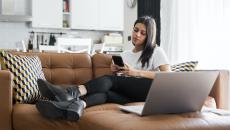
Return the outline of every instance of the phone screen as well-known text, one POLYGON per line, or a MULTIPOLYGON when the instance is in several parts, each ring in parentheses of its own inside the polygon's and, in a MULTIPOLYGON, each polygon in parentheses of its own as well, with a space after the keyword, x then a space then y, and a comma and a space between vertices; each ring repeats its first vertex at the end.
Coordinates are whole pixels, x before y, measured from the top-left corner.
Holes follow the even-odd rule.
POLYGON ((121 67, 124 67, 124 63, 121 56, 112 56, 112 57, 114 64, 115 64, 121 67))

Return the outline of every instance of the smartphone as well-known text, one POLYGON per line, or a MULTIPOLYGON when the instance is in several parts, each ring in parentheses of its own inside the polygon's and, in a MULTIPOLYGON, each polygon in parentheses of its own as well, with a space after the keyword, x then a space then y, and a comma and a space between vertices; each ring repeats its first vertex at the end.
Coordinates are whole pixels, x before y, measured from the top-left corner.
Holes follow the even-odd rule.
POLYGON ((112 56, 113 63, 121 67, 124 67, 124 63, 121 56, 112 56))

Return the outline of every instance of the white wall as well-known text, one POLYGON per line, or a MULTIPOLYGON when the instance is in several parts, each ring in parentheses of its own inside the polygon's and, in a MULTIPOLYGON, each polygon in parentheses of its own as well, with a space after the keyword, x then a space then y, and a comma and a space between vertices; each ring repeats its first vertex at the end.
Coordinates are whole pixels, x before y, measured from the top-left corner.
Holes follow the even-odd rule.
POLYGON ((16 47, 16 42, 20 42, 22 40, 27 40, 28 38, 28 33, 29 29, 27 24, 26 26, 26 23, 14 23, 4 22, 0 22, 0 49, 12 49, 16 47))
MULTIPOLYGON (((27 40, 28 38, 29 27, 28 23, 22 22, 1 22, 0 20, 0 49, 10 49, 15 48, 16 43, 21 41, 23 40, 27 40)), ((7 10, 11 12, 11 14, 22 15, 31 15, 31 0, 12 0, 12 8, 9 9, 11 10, 7 10)))

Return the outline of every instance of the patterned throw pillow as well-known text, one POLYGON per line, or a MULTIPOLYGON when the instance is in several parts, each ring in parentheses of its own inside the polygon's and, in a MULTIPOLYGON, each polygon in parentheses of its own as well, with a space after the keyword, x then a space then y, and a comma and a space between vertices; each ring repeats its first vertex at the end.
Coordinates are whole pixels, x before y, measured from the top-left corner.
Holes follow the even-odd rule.
POLYGON ((41 99, 41 95, 38 88, 37 84, 37 80, 38 78, 45 79, 44 73, 43 73, 40 60, 37 56, 19 56, 10 54, 4 51, 2 51, 1 53, 0 51, 0 56, 1 56, 6 67, 14 76, 13 80, 14 86, 13 91, 14 97, 13 97, 15 102, 18 103, 33 103, 37 101, 39 99, 41 99))
POLYGON ((171 66, 171 70, 175 72, 181 72, 186 71, 186 72, 190 71, 194 71, 198 63, 198 61, 189 61, 191 62, 187 62, 176 64, 171 66))
MULTIPOLYGON (((6 69, 4 64, 3 59, 4 58, 0 57, 0 70, 2 70, 6 69)), ((1 51, 0 50, 0 52, 1 52, 1 51)))

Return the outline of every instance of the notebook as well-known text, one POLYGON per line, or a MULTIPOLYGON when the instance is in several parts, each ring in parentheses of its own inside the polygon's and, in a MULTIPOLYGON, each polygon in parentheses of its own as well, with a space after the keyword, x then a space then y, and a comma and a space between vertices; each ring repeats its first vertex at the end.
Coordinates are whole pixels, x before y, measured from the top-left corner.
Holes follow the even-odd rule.
POLYGON ((219 73, 218 71, 197 71, 193 72, 160 72, 156 73, 156 76, 152 83, 146 99, 144 105, 132 106, 120 106, 120 110, 135 113, 141 116, 149 115, 154 114, 169 114, 184 113, 189 112, 200 111, 203 105, 205 100, 209 94, 219 73))

